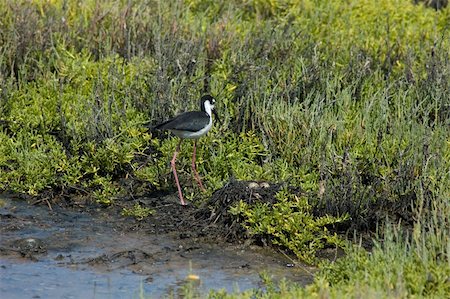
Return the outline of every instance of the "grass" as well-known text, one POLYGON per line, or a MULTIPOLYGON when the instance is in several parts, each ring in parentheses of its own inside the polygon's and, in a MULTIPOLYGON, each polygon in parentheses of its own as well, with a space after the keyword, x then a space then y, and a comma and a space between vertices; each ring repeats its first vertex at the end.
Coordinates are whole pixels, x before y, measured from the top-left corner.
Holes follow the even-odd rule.
MULTIPOLYGON (((0 189, 36 196, 49 191, 70 196, 80 192, 105 205, 111 205, 127 194, 173 188, 168 162, 177 140, 148 131, 147 127, 179 112, 197 107, 199 95, 207 92, 215 95, 224 124, 199 141, 198 167, 210 194, 231 179, 287 182, 305 191, 304 205, 296 207, 295 197, 287 195, 276 206, 287 220, 302 216, 308 221, 300 228, 292 225, 279 232, 274 210, 246 209, 248 230, 270 235, 295 252, 323 238, 315 232, 310 242, 302 242, 311 231, 297 232, 323 219, 349 219, 328 224, 333 233, 348 241, 345 258, 332 263, 320 263, 320 271, 313 285, 303 288, 286 283, 266 292, 257 290, 238 295, 215 293, 210 297, 343 297, 449 297, 450 138, 450 104, 449 9, 434 10, 410 1, 239 1, 217 2, 207 0, 165 1, 5 1, 1 3, 0 40, 0 189), (358 245, 359 237, 371 233, 375 244, 370 253, 358 245), (257 210, 267 220, 264 227, 253 226, 257 210), (122 183, 124 178, 135 182, 136 190, 122 183)), ((185 142, 180 157, 180 174, 183 181, 189 172, 190 144, 185 142)), ((188 184, 183 184, 191 200, 198 203, 204 199, 188 184)), ((127 210, 126 215, 142 217, 149 211, 127 210)))

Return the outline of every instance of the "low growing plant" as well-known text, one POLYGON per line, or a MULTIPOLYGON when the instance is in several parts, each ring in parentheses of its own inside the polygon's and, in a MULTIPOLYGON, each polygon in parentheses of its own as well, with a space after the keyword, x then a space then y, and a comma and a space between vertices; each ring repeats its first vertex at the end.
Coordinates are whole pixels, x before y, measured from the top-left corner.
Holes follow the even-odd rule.
POLYGON ((334 224, 348 220, 348 216, 333 217, 329 216, 315 217, 312 213, 312 206, 310 205, 306 196, 299 196, 291 194, 288 190, 284 189, 277 193, 276 197, 278 201, 272 205, 265 203, 258 203, 252 206, 240 200, 238 205, 231 208, 231 213, 244 218, 244 225, 252 235, 261 236, 268 236, 273 243, 289 249, 298 257, 304 261, 312 264, 317 262, 316 254, 318 250, 322 249, 327 246, 332 246, 343 247, 345 244, 343 240, 334 233, 330 232, 327 227, 334 224))
POLYGON ((133 207, 129 209, 124 207, 121 213, 122 216, 128 216, 133 217, 138 220, 140 221, 144 219, 150 215, 152 215, 155 211, 150 208, 143 207, 138 203, 136 203, 133 207))

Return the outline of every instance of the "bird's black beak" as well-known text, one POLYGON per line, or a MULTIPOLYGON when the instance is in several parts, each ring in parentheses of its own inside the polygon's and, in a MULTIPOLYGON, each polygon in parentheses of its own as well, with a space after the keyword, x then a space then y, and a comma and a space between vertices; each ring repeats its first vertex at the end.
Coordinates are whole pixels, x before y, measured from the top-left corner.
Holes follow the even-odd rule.
POLYGON ((212 111, 216 119, 217 119, 221 126, 223 125, 223 124, 218 116, 218 115, 215 109, 212 110, 212 111))

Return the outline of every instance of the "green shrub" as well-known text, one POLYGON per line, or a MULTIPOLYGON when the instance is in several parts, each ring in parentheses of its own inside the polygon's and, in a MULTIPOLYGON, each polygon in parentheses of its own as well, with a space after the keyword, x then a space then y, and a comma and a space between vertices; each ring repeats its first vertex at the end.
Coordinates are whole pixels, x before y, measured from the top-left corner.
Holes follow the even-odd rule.
POLYGON ((327 226, 348 220, 348 216, 334 217, 329 216, 315 217, 312 213, 312 207, 308 202, 307 197, 300 197, 291 194, 286 190, 282 190, 276 196, 278 200, 275 204, 271 205, 264 203, 258 203, 254 206, 250 206, 242 201, 236 206, 230 209, 231 213, 244 218, 244 225, 252 235, 267 236, 275 244, 280 245, 289 249, 298 257, 304 261, 310 263, 317 263, 316 253, 320 249, 329 246, 343 247, 344 241, 335 234, 329 232, 327 226))
POLYGON ((68 161, 60 144, 51 136, 44 136, 37 134, 33 134, 24 130, 19 132, 12 138, 0 132, 0 149, 1 153, 0 167, 2 170, 0 174, 1 187, 12 190, 16 192, 23 192, 32 195, 36 195, 42 190, 54 187, 60 183, 59 178, 64 171, 69 161, 68 161))

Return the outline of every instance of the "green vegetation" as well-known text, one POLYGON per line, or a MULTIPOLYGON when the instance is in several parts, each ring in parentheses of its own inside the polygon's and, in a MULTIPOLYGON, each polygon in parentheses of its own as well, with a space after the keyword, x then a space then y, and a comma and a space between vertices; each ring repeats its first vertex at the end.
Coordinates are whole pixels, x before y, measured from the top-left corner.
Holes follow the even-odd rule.
POLYGON ((312 207, 308 202, 306 197, 300 197, 290 194, 288 190, 281 190, 277 195, 278 202, 272 205, 259 203, 251 207, 242 201, 235 207, 231 207, 230 212, 235 215, 244 217, 245 221, 245 226, 252 235, 263 235, 270 236, 274 244, 280 245, 289 249, 300 258, 304 261, 313 264, 319 260, 315 256, 318 249, 321 249, 328 245, 343 247, 345 243, 335 234, 333 235, 329 233, 327 226, 348 220, 346 216, 340 217, 325 216, 319 217, 314 217, 312 213, 312 207))
MULTIPOLYGON (((196 108, 201 93, 208 92, 216 96, 223 124, 198 142, 198 167, 209 193, 201 196, 193 185, 183 184, 190 200, 198 203, 233 177, 240 180, 262 180, 286 182, 305 191, 303 198, 282 194, 278 204, 234 207, 236 215, 244 217, 250 232, 267 235, 302 258, 312 261, 316 249, 332 244, 345 247, 347 256, 333 263, 321 262, 314 284, 305 288, 283 283, 264 292, 257 290, 236 296, 294 298, 303 297, 450 297, 450 102, 450 9, 435 10, 407 1, 287 1, 222 1, 200 0, 170 1, 61 1, 7 1, 0 2, 0 189, 36 196, 48 190, 69 195, 81 193, 102 204, 110 205, 129 192, 126 180, 136 182, 134 192, 174 188, 168 163, 176 145, 177 139, 154 135, 146 128, 180 111, 196 108), (357 244, 360 232, 378 232, 371 253, 357 244), (352 235, 356 229, 356 243, 344 246, 342 239, 333 235, 338 229, 352 235)), ((184 142, 178 171, 182 180, 190 179, 190 143, 184 142)), ((147 212, 136 207, 125 214, 141 217, 147 212)), ((235 296, 216 292, 212 297, 235 296)))
POLYGON ((138 204, 135 204, 132 209, 124 208, 123 207, 122 214, 124 216, 130 216, 135 218, 138 220, 142 220, 154 213, 154 210, 153 210, 149 208, 145 208, 138 204))

